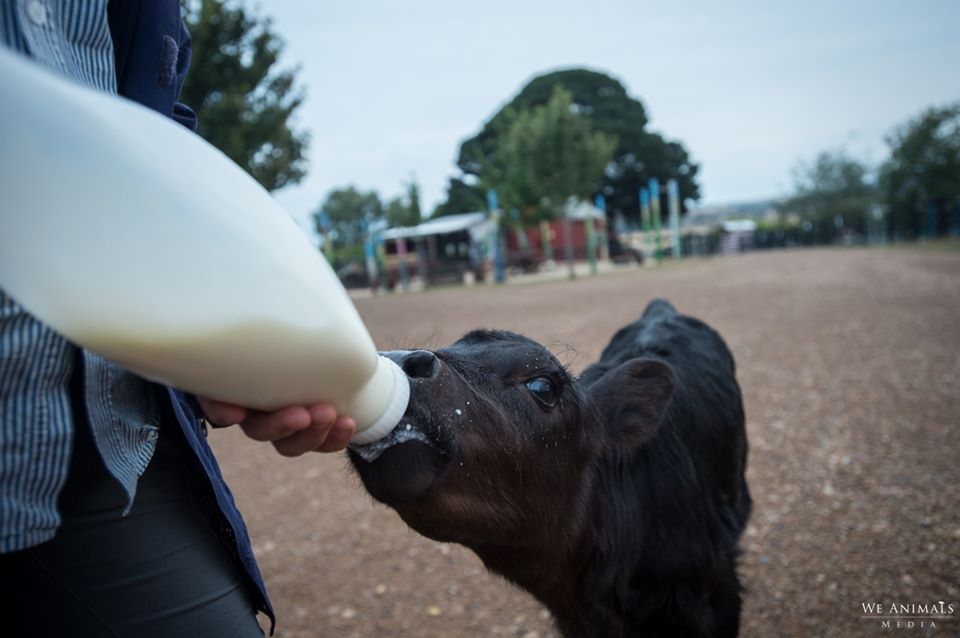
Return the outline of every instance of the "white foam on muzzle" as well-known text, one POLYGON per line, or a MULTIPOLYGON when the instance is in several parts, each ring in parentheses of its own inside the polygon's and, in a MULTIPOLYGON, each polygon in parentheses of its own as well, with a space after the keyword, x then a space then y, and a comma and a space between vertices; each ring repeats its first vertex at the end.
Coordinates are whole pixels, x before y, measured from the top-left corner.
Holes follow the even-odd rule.
POLYGON ((349 445, 350 449, 368 463, 374 461, 386 450, 396 445, 413 440, 417 440, 432 445, 432 443, 426 434, 415 428, 409 423, 400 423, 390 434, 383 438, 368 444, 362 445, 349 445))

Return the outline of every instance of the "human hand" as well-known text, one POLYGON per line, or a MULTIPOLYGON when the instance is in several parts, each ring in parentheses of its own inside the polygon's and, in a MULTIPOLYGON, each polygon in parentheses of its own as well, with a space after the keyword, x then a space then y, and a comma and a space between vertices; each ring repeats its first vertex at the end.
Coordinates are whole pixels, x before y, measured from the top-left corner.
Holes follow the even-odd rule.
POLYGON ((272 412, 263 412, 200 397, 196 397, 208 421, 217 428, 238 424, 247 436, 255 440, 271 442, 280 454, 290 457, 299 456, 309 451, 334 452, 344 449, 354 432, 356 425, 352 418, 338 415, 330 404, 315 404, 307 406, 292 406, 272 412))

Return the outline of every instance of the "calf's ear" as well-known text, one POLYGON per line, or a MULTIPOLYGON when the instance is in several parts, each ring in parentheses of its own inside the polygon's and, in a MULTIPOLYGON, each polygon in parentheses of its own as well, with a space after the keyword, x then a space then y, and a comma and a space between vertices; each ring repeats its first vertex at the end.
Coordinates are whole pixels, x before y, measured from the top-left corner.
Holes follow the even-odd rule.
POLYGON ((667 408, 673 395, 676 381, 672 368, 665 363, 651 359, 636 358, 630 360, 607 372, 590 387, 589 392, 592 401, 599 411, 612 445, 622 447, 640 447, 654 436, 661 425, 667 408))

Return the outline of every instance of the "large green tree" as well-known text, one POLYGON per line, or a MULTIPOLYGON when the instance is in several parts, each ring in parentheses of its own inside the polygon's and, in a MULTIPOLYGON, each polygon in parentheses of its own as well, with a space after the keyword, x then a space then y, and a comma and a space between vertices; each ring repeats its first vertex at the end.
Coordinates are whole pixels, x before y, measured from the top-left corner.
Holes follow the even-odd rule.
POLYGON ((781 210, 797 214, 812 223, 815 234, 820 241, 830 241, 835 235, 838 228, 847 228, 866 233, 868 219, 872 207, 877 201, 876 189, 870 178, 870 172, 867 166, 841 150, 821 152, 811 163, 799 163, 794 170, 794 194, 780 205, 781 210))
POLYGON ((337 233, 337 241, 342 245, 356 245, 362 242, 364 225, 384 219, 384 208, 376 191, 362 191, 351 185, 346 187, 335 189, 328 194, 320 208, 313 214, 318 231, 322 232, 322 226, 324 215, 337 233))
POLYGON ((283 41, 273 32, 270 20, 249 11, 242 2, 222 0, 194 0, 184 2, 184 16, 192 37, 191 67, 180 99, 196 110, 199 117, 198 133, 247 171, 269 191, 301 180, 306 172, 305 148, 308 142, 307 134, 294 128, 290 120, 304 99, 303 91, 295 84, 296 69, 277 69, 276 64, 283 48, 283 41))
MULTIPOLYGON (((571 92, 574 111, 588 119, 593 129, 617 138, 617 147, 599 190, 606 196, 608 209, 635 218, 639 216, 638 190, 654 177, 663 182, 671 178, 677 179, 682 201, 699 199, 700 193, 697 181, 698 165, 692 161, 683 145, 646 129, 648 120, 643 103, 629 96, 621 82, 605 74, 584 69, 570 69, 545 74, 530 81, 513 100, 490 119, 478 134, 462 143, 457 163, 463 174, 460 178, 469 187, 480 190, 475 178, 483 180, 490 165, 495 165, 499 139, 510 126, 512 115, 548 102, 556 86, 561 85, 571 92)), ((443 212, 465 212, 442 206, 443 212)), ((473 202, 477 199, 460 197, 461 201, 473 202)))
POLYGON ((520 210, 522 221, 527 224, 559 216, 570 197, 585 199, 598 189, 617 146, 617 140, 609 135, 592 129, 589 120, 574 108, 572 93, 558 84, 547 103, 516 113, 508 112, 506 130, 497 138, 497 147, 484 172, 483 184, 497 191, 503 208, 520 210))
POLYGON ((960 102, 940 108, 929 108, 919 116, 894 130, 887 140, 891 151, 890 159, 882 166, 880 173, 880 185, 888 210, 888 229, 897 236, 912 237, 925 233, 941 234, 952 226, 960 206, 960 102), (928 226, 935 221, 936 227, 928 226))

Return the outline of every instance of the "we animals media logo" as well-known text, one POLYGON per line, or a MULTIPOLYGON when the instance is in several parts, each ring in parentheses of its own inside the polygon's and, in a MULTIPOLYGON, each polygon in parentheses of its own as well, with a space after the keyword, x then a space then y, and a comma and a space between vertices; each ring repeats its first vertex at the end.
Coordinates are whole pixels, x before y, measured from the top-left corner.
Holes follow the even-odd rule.
POLYGON ((939 623, 947 621, 956 620, 955 612, 957 607, 953 604, 940 601, 934 603, 895 603, 865 602, 861 603, 863 614, 861 618, 878 621, 883 629, 936 629, 939 623))

